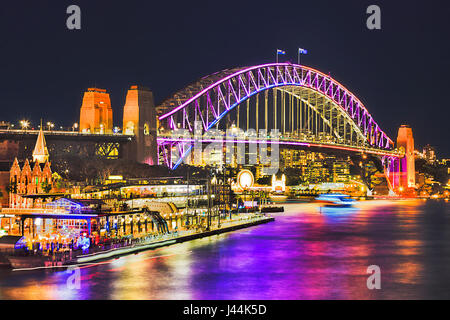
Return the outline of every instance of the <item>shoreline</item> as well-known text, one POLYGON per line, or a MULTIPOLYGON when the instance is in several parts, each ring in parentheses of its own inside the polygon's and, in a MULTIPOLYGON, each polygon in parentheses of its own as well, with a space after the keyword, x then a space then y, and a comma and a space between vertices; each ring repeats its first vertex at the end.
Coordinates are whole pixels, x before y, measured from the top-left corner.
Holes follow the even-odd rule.
POLYGON ((128 246, 82 255, 70 260, 63 262, 65 263, 59 262, 54 265, 46 265, 49 261, 40 261, 33 265, 27 265, 27 259, 30 263, 33 257, 21 257, 5 256, 10 261, 11 267, 6 269, 13 271, 29 271, 43 269, 48 269, 67 268, 81 264, 103 261, 107 259, 115 258, 153 249, 202 238, 229 232, 254 226, 270 222, 275 221, 275 217, 269 216, 260 218, 254 219, 240 223, 238 223, 212 230, 195 233, 178 235, 157 241, 139 244, 135 244, 128 246))

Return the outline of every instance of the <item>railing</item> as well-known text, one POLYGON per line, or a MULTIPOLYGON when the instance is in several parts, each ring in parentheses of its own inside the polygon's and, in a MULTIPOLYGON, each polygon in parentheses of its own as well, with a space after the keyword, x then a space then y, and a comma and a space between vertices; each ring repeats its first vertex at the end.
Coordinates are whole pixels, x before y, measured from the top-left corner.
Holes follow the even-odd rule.
POLYGON ((58 209, 38 208, 4 208, 0 211, 5 214, 12 213, 39 213, 46 214, 44 213, 55 214, 63 214, 68 213, 67 210, 62 209, 58 209))
MULTIPOLYGON (((74 131, 54 130, 43 130, 44 134, 47 135, 53 135, 51 134, 57 135, 80 136, 99 136, 97 135, 106 136, 111 136, 111 137, 115 136, 134 137, 134 135, 132 135, 121 133, 98 133, 86 132, 74 131)), ((0 133, 8 133, 29 134, 36 134, 40 131, 36 129, 0 129, 0 133)))
MULTIPOLYGON (((344 143, 334 140, 309 139, 279 136, 279 139, 275 142, 285 144, 294 143, 299 143, 311 145, 315 145, 334 148, 343 148, 360 151, 368 153, 374 153, 391 154, 397 156, 403 156, 403 153, 396 149, 391 150, 387 149, 372 147, 367 145, 354 142, 344 143)), ((193 143, 195 139, 191 138, 177 137, 173 138, 173 135, 169 134, 165 134, 163 135, 158 135, 159 142, 171 141, 172 142, 184 142, 193 143)), ((237 137, 222 135, 222 140, 218 139, 214 140, 209 138, 202 139, 204 143, 217 142, 221 142, 226 143, 228 138, 231 141, 244 141, 242 140, 237 140, 237 137)), ((272 137, 269 135, 266 140, 258 138, 262 142, 270 144, 272 137)), ((248 137, 247 143, 253 142, 258 137, 248 137)))

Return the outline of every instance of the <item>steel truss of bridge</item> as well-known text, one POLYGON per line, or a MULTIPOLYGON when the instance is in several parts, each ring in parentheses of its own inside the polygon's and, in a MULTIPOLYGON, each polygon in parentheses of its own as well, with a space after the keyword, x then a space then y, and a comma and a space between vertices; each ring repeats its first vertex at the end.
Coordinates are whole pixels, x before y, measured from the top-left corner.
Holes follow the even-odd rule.
MULTIPOLYGON (((131 159, 135 158, 135 145, 134 147, 135 137, 131 135, 115 134, 98 134, 82 133, 75 131, 44 131, 44 133, 51 156, 56 157, 68 155, 73 155, 85 158, 92 158, 115 159, 124 158, 131 159)), ((33 150, 39 130, 0 130, 0 141, 9 141, 17 144, 18 148, 16 156, 21 159, 29 158, 33 150)))
MULTIPOLYGON (((205 77, 181 90, 157 107, 159 124, 158 135, 158 146, 160 157, 171 168, 177 167, 191 151, 195 139, 184 137, 177 132, 185 129, 193 135, 197 131, 197 138, 215 129, 223 132, 233 128, 249 132, 253 130, 253 136, 256 132, 278 130, 280 134, 276 142, 267 140, 267 144, 274 143, 287 146, 299 145, 374 154, 387 159, 397 159, 403 155, 394 148, 394 143, 381 129, 361 101, 343 85, 324 73, 308 67, 289 63, 273 63, 262 65, 225 70, 205 77)), ((237 143, 255 143, 255 140, 240 134, 237 143)), ((206 136, 201 142, 209 142, 206 136)), ((210 140, 218 141, 216 137, 210 140)))

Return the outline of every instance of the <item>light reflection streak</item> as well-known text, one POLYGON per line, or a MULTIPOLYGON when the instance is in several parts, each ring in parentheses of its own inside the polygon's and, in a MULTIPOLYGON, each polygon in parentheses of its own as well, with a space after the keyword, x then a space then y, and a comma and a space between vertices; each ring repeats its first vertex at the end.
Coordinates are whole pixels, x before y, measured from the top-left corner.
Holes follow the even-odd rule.
POLYGON ((362 201, 356 204, 356 210, 319 212, 317 204, 288 204, 284 213, 275 214, 276 222, 222 235, 192 241, 103 262, 81 266, 82 290, 68 290, 65 284, 68 275, 63 271, 0 272, 0 297, 4 299, 233 299, 369 299, 429 298, 439 293, 438 298, 445 298, 450 278, 445 271, 450 261, 450 241, 448 203, 443 202, 430 207, 430 203, 421 201, 362 201), (382 291, 369 291, 366 286, 367 268, 371 264, 379 265, 382 273, 382 291))

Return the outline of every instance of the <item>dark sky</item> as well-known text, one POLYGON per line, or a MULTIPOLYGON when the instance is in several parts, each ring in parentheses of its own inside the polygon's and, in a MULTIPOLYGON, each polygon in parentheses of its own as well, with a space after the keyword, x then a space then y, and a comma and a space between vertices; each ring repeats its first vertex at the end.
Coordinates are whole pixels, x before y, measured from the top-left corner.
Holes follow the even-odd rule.
POLYGON ((417 147, 428 143, 436 147, 439 157, 450 157, 449 135, 449 103, 446 95, 450 89, 450 36, 449 1, 424 1, 323 1, 319 0, 271 1, 141 1, 134 0, 120 1, 81 0, 26 1, 7 1, 0 6, 0 119, 15 122, 23 118, 32 119, 36 126, 40 118, 61 125, 70 125, 78 121, 83 90, 92 85, 110 91, 115 125, 121 125, 122 109, 127 89, 134 83, 152 88, 158 103, 171 94, 203 76, 227 68, 273 62, 276 48, 287 51, 285 60, 296 61, 296 51, 299 46, 309 51, 301 62, 331 75, 346 86, 361 99, 382 129, 395 140, 398 127, 402 124, 412 125, 417 147), (66 8, 71 4, 79 4, 82 14, 82 29, 75 31, 66 29, 66 8), (371 31, 366 28, 366 7, 374 3, 381 7, 381 30, 371 31))

